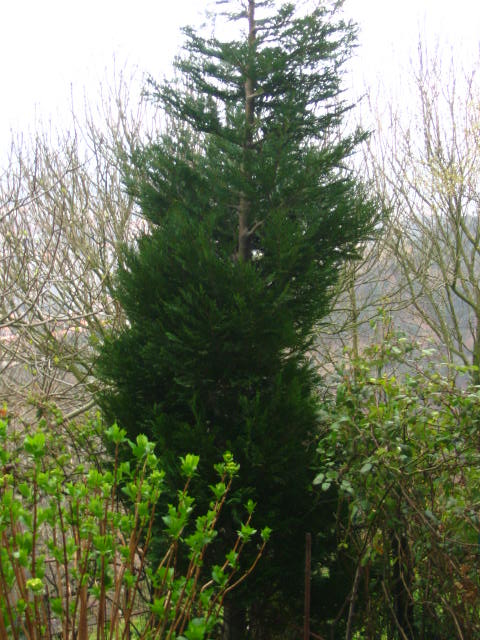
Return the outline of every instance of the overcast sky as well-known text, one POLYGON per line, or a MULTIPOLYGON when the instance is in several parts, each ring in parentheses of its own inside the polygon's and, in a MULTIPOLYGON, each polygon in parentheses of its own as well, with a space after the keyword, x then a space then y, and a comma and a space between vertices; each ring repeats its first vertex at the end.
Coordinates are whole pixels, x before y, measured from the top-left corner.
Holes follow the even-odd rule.
MULTIPOLYGON (((115 58, 117 67, 126 67, 159 76, 165 72, 180 42, 179 30, 182 25, 198 22, 207 0, 119 0, 0 0, 0 52, 2 83, 2 94, 0 102, 0 156, 8 144, 10 133, 35 128, 35 118, 59 123, 68 108, 72 86, 76 95, 83 94, 84 86, 90 97, 95 96, 100 82, 112 73, 115 58)), ((433 49, 435 41, 467 64, 477 58, 480 36, 480 1, 470 0, 345 0, 345 14, 360 24, 360 45, 354 67, 355 83, 395 82, 399 74, 407 70, 410 58, 414 58, 420 31, 433 49)))

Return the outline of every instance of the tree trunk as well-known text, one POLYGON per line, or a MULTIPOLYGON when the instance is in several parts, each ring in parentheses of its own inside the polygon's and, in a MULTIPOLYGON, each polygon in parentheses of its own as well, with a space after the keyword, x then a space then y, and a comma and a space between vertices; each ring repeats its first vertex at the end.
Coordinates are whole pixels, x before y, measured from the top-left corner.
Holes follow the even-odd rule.
POLYGON ((245 640, 246 636, 246 614, 243 606, 238 606, 235 600, 235 596, 231 596, 224 604, 224 623, 223 627, 222 640, 245 640))
POLYGON ((411 578, 408 541, 405 535, 400 535, 392 534, 393 573, 392 589, 393 603, 393 607, 396 618, 396 623, 399 628, 401 638, 408 638, 408 640, 414 640, 415 636, 414 629, 413 603, 410 592, 411 578))
MULTIPOLYGON (((246 68, 245 91, 245 136, 243 150, 243 172, 245 179, 251 178, 249 170, 249 154, 252 148, 253 140, 254 114, 254 94, 255 88, 251 65, 251 58, 253 55, 255 43, 255 0, 248 0, 248 30, 249 60, 246 68)), ((240 196, 239 206, 238 229, 238 257, 239 261, 248 261, 251 256, 249 233, 251 203, 244 191, 240 196)))
POLYGON ((472 383, 475 385, 480 385, 480 316, 476 313, 475 324, 475 329, 474 342, 472 350, 472 364, 478 369, 472 371, 472 383))

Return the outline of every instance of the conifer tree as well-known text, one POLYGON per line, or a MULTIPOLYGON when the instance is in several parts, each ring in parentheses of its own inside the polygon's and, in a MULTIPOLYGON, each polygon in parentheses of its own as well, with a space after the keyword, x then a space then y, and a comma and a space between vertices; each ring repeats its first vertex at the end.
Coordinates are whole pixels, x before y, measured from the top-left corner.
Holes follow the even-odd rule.
MULTIPOLYGON (((118 273, 116 296, 128 319, 126 327, 103 343, 97 369, 106 386, 99 400, 109 418, 115 418, 132 438, 142 431, 155 440, 165 468, 173 470, 176 457, 194 449, 207 470, 220 451, 230 449, 241 466, 242 501, 251 498, 257 502, 257 520, 274 528, 268 555, 235 603, 225 609, 231 615, 225 638, 272 638, 276 622, 281 629, 301 611, 304 532, 330 526, 309 492, 316 425, 316 375, 310 356, 315 327, 329 310, 330 294, 343 262, 355 256, 360 243, 371 234, 377 220, 375 207, 346 168, 345 162, 362 138, 360 134, 342 138, 338 131, 348 106, 341 101, 341 67, 354 45, 354 29, 337 17, 338 3, 322 3, 310 13, 301 13, 295 5, 253 0, 220 0, 216 4, 238 28, 238 40, 225 41, 187 28, 184 54, 175 61, 180 80, 150 84, 152 95, 176 126, 130 158, 125 181, 151 226, 134 247, 125 249, 118 273)), ((222 526, 227 544, 236 525, 235 504, 222 526)))

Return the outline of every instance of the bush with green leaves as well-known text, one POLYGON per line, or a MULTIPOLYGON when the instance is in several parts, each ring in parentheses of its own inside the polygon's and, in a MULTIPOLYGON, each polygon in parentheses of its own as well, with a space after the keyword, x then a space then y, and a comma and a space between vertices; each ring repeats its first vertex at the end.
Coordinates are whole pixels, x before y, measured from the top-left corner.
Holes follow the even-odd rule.
POLYGON ((207 510, 199 515, 195 514, 195 500, 188 488, 199 464, 199 457, 188 453, 178 464, 186 482, 163 516, 167 546, 161 562, 153 567, 148 561, 156 508, 164 488, 164 475, 151 442, 142 434, 134 442, 128 441, 124 431, 115 424, 105 432, 115 451, 115 458, 109 469, 72 465, 67 443, 51 431, 45 419, 20 438, 12 432, 6 419, 0 422, 0 460, 3 470, 0 486, 0 639, 61 640, 151 639, 199 640, 214 637, 221 618, 224 597, 250 573, 260 558, 270 533, 267 527, 259 535, 258 550, 252 565, 242 571, 239 559, 246 544, 258 536, 251 523, 255 504, 250 501, 246 506, 246 517, 238 532, 236 541, 221 564, 213 566, 207 576, 203 570, 204 555, 217 536, 218 519, 239 469, 230 453, 224 453, 222 462, 214 466, 219 480, 211 486, 211 501, 207 510), (118 451, 127 445, 132 453, 130 462, 120 462, 118 451))
POLYGON ((480 505, 480 388, 474 387, 461 389, 452 382, 452 376, 444 375, 445 367, 432 362, 432 350, 423 350, 390 330, 384 342, 367 348, 363 358, 353 363, 346 360, 339 369, 340 377, 336 393, 321 415, 322 430, 318 450, 320 467, 314 483, 329 493, 335 486, 339 496, 338 518, 339 552, 357 563, 349 598, 344 609, 345 638, 436 638, 445 640, 480 637, 479 525, 480 505), (394 375, 393 370, 399 364, 403 374, 394 375))

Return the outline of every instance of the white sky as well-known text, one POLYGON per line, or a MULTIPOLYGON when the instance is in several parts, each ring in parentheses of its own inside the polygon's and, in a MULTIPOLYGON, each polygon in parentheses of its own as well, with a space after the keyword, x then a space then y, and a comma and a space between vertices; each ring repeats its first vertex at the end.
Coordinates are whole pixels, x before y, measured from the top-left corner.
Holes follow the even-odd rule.
MULTIPOLYGON (((117 66, 135 68, 160 77, 166 70, 180 43, 179 27, 185 24, 197 22, 206 4, 205 0, 66 0, 0 0, 0 61, 2 94, 0 101, 0 158, 8 145, 11 130, 16 133, 35 128, 36 118, 61 122, 64 113, 68 110, 72 88, 75 95, 82 95, 85 87, 89 96, 95 96, 101 80, 112 72, 114 58, 117 66)), ((464 61, 467 66, 477 58, 480 35, 480 2, 475 0, 345 0, 345 13, 361 25, 360 45, 354 67, 355 84, 395 83, 399 75, 407 70, 410 59, 414 59, 419 31, 432 45, 437 39, 441 47, 452 48, 453 55, 464 61)))
POLYGON ((437 46, 448 56, 452 55, 458 62, 471 69, 478 60, 480 40, 480 3, 475 0, 345 0, 345 11, 360 27, 358 59, 367 78, 372 81, 377 75, 386 79, 395 79, 396 72, 407 72, 411 59, 415 60, 419 39, 426 43, 431 51, 437 46))

